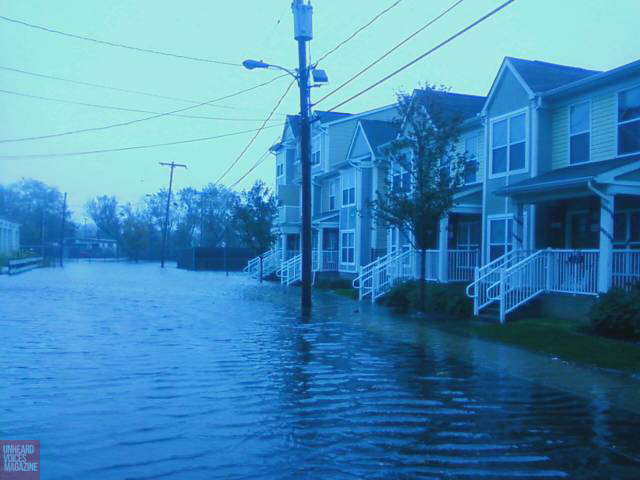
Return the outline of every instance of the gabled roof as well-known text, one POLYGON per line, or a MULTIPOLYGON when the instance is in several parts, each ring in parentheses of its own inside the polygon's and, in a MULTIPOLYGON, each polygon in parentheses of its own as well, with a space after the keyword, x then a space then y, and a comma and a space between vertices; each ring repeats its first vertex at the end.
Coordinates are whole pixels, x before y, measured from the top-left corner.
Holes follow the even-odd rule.
POLYGON ((314 114, 314 119, 318 119, 322 123, 326 123, 330 122, 347 117, 352 116, 352 114, 348 113, 341 112, 315 111, 314 114))
POLYGON ((505 57, 505 61, 508 61, 516 70, 522 80, 528 85, 532 92, 539 93, 553 89, 599 73, 600 71, 593 70, 535 60, 530 60, 512 57, 505 57))
POLYGON ((438 105, 446 115, 459 117, 463 120, 474 118, 481 110, 487 97, 449 92, 419 89, 415 89, 413 93, 415 101, 427 104, 432 103, 438 105))
POLYGON ((359 122, 364 132, 371 147, 376 154, 378 147, 395 139, 400 131, 399 125, 395 122, 376 120, 366 120, 366 119, 359 122))
POLYGON ((640 155, 631 155, 633 156, 620 157, 608 160, 596 162, 589 162, 562 168, 550 171, 536 177, 527 179, 509 186, 498 189, 495 193, 498 195, 513 195, 529 193, 548 189, 573 187, 585 185, 590 181, 600 175, 625 166, 640 162, 640 155))

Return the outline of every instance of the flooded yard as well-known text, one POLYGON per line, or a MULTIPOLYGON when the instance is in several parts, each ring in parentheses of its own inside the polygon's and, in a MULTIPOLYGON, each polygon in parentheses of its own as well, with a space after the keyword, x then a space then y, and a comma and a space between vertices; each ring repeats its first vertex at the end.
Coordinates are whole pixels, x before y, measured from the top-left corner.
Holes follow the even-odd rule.
POLYGON ((626 408, 635 406, 640 383, 614 378, 480 341, 452 336, 414 319, 398 317, 381 308, 322 293, 316 295, 314 315, 308 320, 299 317, 298 290, 267 283, 261 285, 241 275, 161 269, 156 265, 76 263, 61 269, 44 269, 14 277, 0 276, 1 349, 0 430, 1 439, 32 439, 42 441, 42 479, 387 478, 521 478, 640 479, 640 414, 626 408))

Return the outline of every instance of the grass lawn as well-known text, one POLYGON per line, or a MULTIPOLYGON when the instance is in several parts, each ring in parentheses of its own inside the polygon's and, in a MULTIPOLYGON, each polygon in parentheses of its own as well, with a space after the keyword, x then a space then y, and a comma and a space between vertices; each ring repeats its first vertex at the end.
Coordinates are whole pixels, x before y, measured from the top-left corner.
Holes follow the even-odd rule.
POLYGON ((640 346, 628 342, 591 335, 580 332, 580 324, 549 318, 530 318, 500 325, 496 324, 485 324, 472 323, 461 325, 462 330, 474 336, 510 345, 521 347, 525 349, 558 357, 564 360, 582 363, 602 368, 629 371, 640 372, 640 346))

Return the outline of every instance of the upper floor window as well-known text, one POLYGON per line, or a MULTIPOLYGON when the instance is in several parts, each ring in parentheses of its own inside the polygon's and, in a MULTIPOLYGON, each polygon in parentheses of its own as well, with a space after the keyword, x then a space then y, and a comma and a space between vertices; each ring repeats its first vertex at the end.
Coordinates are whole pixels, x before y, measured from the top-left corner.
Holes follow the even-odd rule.
POLYGON ((618 154, 622 155, 636 152, 640 152, 640 86, 618 93, 618 154))
POLYGON ((277 164, 276 169, 276 175, 277 177, 281 177, 282 176, 284 172, 284 168, 283 164, 277 164))
POLYGON ((331 211, 336 209, 336 182, 332 181, 329 185, 329 198, 328 196, 329 208, 327 208, 331 211))
POLYGON ((511 117, 492 123, 492 165, 491 172, 495 175, 524 170, 526 166, 526 117, 524 112, 511 117))
POLYGON ((401 192, 408 192, 410 189, 410 172, 403 167, 399 165, 394 165, 392 172, 392 186, 394 191, 401 192))
POLYGON ((296 157, 296 149, 292 148, 288 148, 286 151, 286 160, 287 164, 291 165, 292 164, 297 160, 296 157))
POLYGON ((465 185, 466 184, 476 183, 477 179, 478 164, 479 136, 472 136, 465 139, 465 151, 467 155, 464 176, 465 185))
POLYGON ((590 155, 590 102, 585 102, 570 106, 569 111, 569 155, 570 163, 573 164, 589 161, 590 155))
POLYGON ((342 207, 348 206, 355 205, 355 173, 356 172, 352 171, 347 173, 342 176, 342 207))
POLYGON ((320 136, 315 136, 317 137, 314 137, 312 142, 311 157, 311 164, 312 166, 319 165, 321 160, 320 153, 321 149, 320 146, 321 142, 320 140, 320 136))

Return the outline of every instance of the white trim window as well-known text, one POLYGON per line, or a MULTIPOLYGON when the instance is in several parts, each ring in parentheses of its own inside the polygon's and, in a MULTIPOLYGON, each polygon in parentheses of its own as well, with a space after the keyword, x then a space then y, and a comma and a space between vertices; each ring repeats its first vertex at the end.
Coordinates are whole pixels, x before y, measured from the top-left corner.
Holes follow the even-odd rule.
POLYGON ((476 135, 465 138, 464 145, 466 156, 466 162, 464 176, 464 184, 472 184, 477 182, 477 174, 479 167, 478 159, 479 143, 480 136, 476 135))
POLYGON ((337 182, 333 181, 332 180, 329 184, 328 205, 328 210, 331 211, 336 210, 336 198, 337 182))
POLYGON ((282 177, 284 173, 284 165, 281 163, 280 163, 276 165, 276 177, 282 177))
POLYGON ((569 164, 576 164, 590 161, 590 141, 591 131, 590 124, 590 102, 586 101, 569 106, 569 164))
POLYGON ((457 224, 456 247, 460 250, 478 250, 480 246, 480 220, 473 221, 461 221, 457 224))
POLYGON ((640 210, 628 210, 614 213, 614 229, 613 248, 622 249, 640 249, 640 210))
POLYGON ((355 264, 355 230, 347 230, 341 232, 340 239, 340 250, 341 254, 340 258, 342 264, 355 264))
POLYGON ((526 113, 522 112, 503 119, 492 122, 491 135, 492 139, 491 162, 491 170, 492 176, 500 176, 526 170, 527 142, 526 113))
POLYGON ((410 190, 411 179, 410 172, 403 167, 404 166, 398 164, 394 164, 392 170, 392 187, 395 192, 409 192, 410 190))
POLYGON ((618 93, 618 130, 617 134, 618 142, 618 155, 625 155, 640 152, 640 86, 638 86, 618 93))
POLYGON ((315 135, 311 143, 311 165, 314 166, 319 165, 321 161, 321 135, 315 135))
POLYGON ((488 239, 488 257, 490 262, 505 254, 513 249, 513 218, 510 214, 509 216, 499 216, 495 217, 491 216, 488 219, 488 228, 489 232, 488 239))
POLYGON ((355 186, 356 180, 355 170, 348 170, 343 172, 341 176, 342 190, 342 207, 352 206, 356 204, 355 186))

